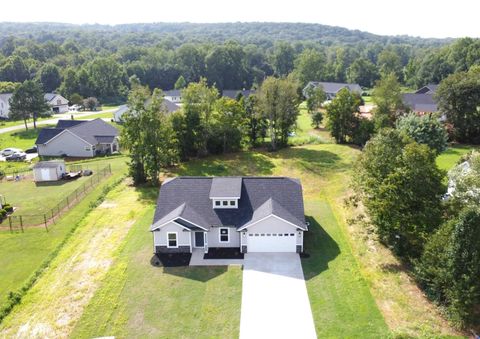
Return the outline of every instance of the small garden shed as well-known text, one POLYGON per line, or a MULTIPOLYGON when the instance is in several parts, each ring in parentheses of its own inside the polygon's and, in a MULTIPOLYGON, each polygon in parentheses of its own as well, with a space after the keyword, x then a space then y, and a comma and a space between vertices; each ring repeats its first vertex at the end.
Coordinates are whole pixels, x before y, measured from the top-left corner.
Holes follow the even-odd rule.
POLYGON ((65 163, 63 160, 53 160, 51 161, 41 161, 34 165, 33 169, 34 179, 35 182, 56 181, 60 180, 66 172, 65 163))

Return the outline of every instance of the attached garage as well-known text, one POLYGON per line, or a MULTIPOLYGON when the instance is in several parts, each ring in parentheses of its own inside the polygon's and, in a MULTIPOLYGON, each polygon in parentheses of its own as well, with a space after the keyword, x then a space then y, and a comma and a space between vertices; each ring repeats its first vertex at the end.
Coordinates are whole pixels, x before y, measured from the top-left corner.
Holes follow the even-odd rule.
POLYGON ((244 231, 244 235, 242 238, 242 245, 246 247, 246 252, 300 252, 303 248, 303 230, 298 229, 295 225, 275 215, 270 215, 247 227, 244 231))
POLYGON ((247 233, 247 244, 248 252, 296 252, 296 233, 247 233))

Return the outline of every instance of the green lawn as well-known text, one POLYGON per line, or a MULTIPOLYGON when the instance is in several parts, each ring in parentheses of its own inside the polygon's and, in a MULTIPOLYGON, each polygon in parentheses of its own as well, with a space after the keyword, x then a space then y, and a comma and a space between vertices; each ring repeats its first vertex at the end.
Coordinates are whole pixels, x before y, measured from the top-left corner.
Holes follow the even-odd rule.
MULTIPOLYGON (((79 221, 86 215, 89 209, 89 204, 96 200, 102 193, 103 188, 116 180, 124 174, 126 169, 125 162, 125 158, 118 157, 113 161, 102 159, 93 161, 92 165, 104 166, 107 161, 111 163, 113 175, 102 183, 90 193, 82 201, 63 216, 55 225, 50 225, 48 234, 43 228, 27 228, 24 233, 11 233, 7 231, 0 231, 0 278, 0 310, 6 300, 7 292, 18 290, 62 242, 79 221)), ((0 186, 3 192, 4 183, 0 186)))
POLYGON ((438 156, 437 160, 437 164, 439 168, 445 170, 449 170, 455 166, 462 156, 475 149, 480 149, 479 146, 461 145, 453 145, 446 150, 438 156))

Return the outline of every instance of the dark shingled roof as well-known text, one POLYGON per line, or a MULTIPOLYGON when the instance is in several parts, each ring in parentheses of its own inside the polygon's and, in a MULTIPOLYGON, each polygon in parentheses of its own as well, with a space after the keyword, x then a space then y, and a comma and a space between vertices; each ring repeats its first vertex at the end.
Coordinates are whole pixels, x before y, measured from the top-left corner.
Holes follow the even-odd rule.
POLYGON ((55 128, 59 129, 63 129, 72 127, 85 122, 84 120, 58 120, 57 124, 55 128))
POLYGON ((41 129, 39 134, 35 142, 35 144, 44 144, 63 131, 64 131, 64 129, 52 128, 45 128, 41 129))
POLYGON ((437 104, 435 102, 432 94, 423 94, 411 93, 403 94, 403 103, 407 106, 412 110, 416 112, 437 112, 438 110, 437 104))
POLYGON ((92 145, 98 144, 100 139, 103 143, 113 142, 114 137, 118 136, 118 130, 113 126, 98 118, 93 120, 59 120, 56 128, 45 128, 41 130, 35 144, 44 144, 63 131, 68 130, 78 136, 92 145), (67 127, 60 128, 57 126, 65 126, 67 127))
MULTIPOLYGON (((210 192, 215 178, 209 177, 179 177, 164 183, 161 187, 153 222, 151 230, 167 222, 180 218, 197 225, 208 229, 212 226, 228 225, 240 228, 263 216, 273 214, 305 230, 307 229, 305 221, 302 188, 298 180, 286 177, 237 177, 241 182, 241 197, 238 204, 238 208, 215 209, 210 198, 210 192)), ((227 177, 228 181, 235 177, 227 177)))
POLYGON ((209 197, 212 198, 240 198, 241 194, 242 178, 240 177, 213 177, 209 197))
POLYGON ((438 86, 437 84, 429 84, 419 89, 414 93, 418 94, 433 94, 435 93, 438 86))

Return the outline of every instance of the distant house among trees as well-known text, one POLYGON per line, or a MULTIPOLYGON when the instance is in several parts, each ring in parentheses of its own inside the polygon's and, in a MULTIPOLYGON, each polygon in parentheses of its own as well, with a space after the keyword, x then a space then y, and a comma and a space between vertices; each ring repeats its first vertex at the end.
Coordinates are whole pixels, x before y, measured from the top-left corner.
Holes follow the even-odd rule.
POLYGON ((170 90, 168 91, 164 91, 164 98, 169 101, 176 104, 181 103, 181 90, 170 90))
POLYGON ((345 88, 351 92, 356 92, 361 96, 362 90, 359 84, 343 83, 326 82, 322 82, 310 81, 305 87, 302 92, 305 97, 308 97, 308 94, 312 87, 315 88, 321 87, 325 93, 328 100, 332 100, 337 94, 341 89, 345 88))
MULTIPOLYGON (((114 121, 118 123, 123 122, 123 115, 129 110, 128 105, 121 105, 114 113, 114 121)), ((172 113, 180 109, 180 105, 171 101, 168 99, 164 97, 163 104, 163 105, 168 113, 172 113)), ((148 100, 147 103, 148 105, 148 100)))
MULTIPOLYGON (((46 103, 50 106, 52 113, 65 113, 69 111, 68 105, 69 101, 61 95, 54 93, 46 93, 44 96, 46 103)), ((7 119, 9 118, 10 109, 10 105, 9 101, 13 94, 14 93, 5 93, 0 95, 0 118, 7 119)))
POLYGON ((55 93, 46 93, 44 96, 45 100, 49 106, 50 106, 53 113, 65 113, 69 111, 69 109, 68 105, 69 101, 67 99, 60 95, 55 93))
POLYGON ((9 101, 13 94, 11 93, 3 93, 5 94, 0 94, 0 118, 5 119, 7 119, 9 116, 10 105, 9 101))
POLYGON ((407 93, 403 94, 403 99, 404 105, 414 112, 419 114, 432 113, 438 112, 437 104, 434 98, 435 93, 438 86, 434 84, 430 84, 421 88, 414 93, 407 93))

